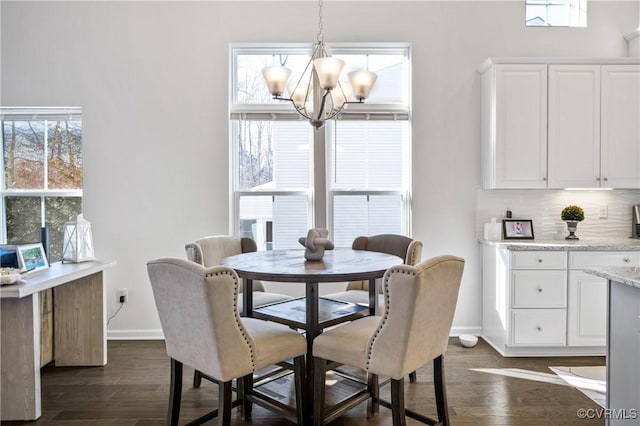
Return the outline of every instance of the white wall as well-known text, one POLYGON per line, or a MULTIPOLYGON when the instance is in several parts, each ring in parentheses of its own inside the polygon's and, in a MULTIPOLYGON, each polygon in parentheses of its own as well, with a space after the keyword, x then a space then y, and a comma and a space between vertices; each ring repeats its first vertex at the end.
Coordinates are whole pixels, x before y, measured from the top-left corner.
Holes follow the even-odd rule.
MULTIPOLYGON (((228 232, 229 210, 227 111, 229 42, 313 42, 317 29, 316 2, 30 2, 1 1, 1 104, 7 106, 82 106, 84 113, 84 216, 92 222, 97 256, 117 260, 119 266, 106 272, 110 312, 116 308, 115 291, 123 286, 129 288, 130 303, 109 325, 111 337, 151 336, 160 329, 144 265, 148 259, 165 256, 184 257, 184 243, 204 235, 228 232)), ((588 29, 534 28, 524 27, 524 1, 472 2, 331 2, 324 4, 324 32, 327 41, 393 41, 413 43, 413 236, 425 243, 424 257, 447 253, 466 257, 467 263, 454 326, 459 331, 478 331, 481 320, 481 259, 476 237, 476 194, 480 184, 479 77, 475 69, 488 56, 581 56, 604 57, 627 56, 627 45, 623 36, 638 27, 638 2, 590 1, 588 29)))

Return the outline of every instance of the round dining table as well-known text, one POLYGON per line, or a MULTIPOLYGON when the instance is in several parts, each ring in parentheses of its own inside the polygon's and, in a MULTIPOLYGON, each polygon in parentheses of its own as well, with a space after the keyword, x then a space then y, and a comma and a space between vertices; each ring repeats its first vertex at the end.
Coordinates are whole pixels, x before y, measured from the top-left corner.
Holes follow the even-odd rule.
POLYGON ((305 408, 306 418, 310 419, 312 410, 313 380, 314 366, 312 352, 313 341, 325 327, 366 315, 375 315, 377 308, 377 292, 376 279, 381 278, 390 267, 402 264, 404 260, 394 255, 378 252, 338 248, 325 251, 322 260, 312 261, 304 259, 304 250, 279 250, 244 253, 222 259, 221 264, 233 268, 243 281, 243 312, 245 316, 254 316, 302 328, 306 331, 307 349, 305 372, 306 377, 305 408), (338 301, 322 300, 322 305, 328 305, 328 314, 341 312, 345 309, 353 308, 350 315, 339 315, 340 317, 321 322, 319 316, 319 283, 356 281, 369 280, 369 309, 338 301), (298 283, 305 286, 305 297, 257 308, 260 311, 265 311, 260 315, 254 311, 252 298, 253 290, 253 280, 298 283), (278 308, 284 311, 288 305, 290 311, 304 312, 304 321, 291 322, 276 315, 267 314, 278 308))

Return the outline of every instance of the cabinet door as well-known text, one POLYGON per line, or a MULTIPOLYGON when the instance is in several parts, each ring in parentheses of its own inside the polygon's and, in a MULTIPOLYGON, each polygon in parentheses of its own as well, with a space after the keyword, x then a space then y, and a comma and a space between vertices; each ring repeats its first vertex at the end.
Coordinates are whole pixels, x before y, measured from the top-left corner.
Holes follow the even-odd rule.
POLYGON ((495 164, 496 188, 545 188, 547 172, 547 65, 496 65, 496 103, 495 164))
POLYGON ((601 159, 602 187, 613 188, 640 188, 640 65, 610 65, 601 67, 601 159))
POLYGON ((568 329, 567 342, 569 346, 606 346, 607 293, 607 281, 602 278, 579 271, 571 270, 569 274, 569 286, 568 329))
POLYGON ((549 76, 548 159, 548 187, 553 188, 600 187, 600 66, 584 65, 549 65, 549 76))

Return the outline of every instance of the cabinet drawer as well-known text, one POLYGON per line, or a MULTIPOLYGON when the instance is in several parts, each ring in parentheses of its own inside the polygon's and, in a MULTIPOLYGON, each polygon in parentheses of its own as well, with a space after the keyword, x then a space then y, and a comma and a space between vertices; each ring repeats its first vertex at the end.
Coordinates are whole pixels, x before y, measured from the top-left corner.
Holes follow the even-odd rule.
POLYGON ((512 307, 517 308, 565 308, 567 291, 566 289, 567 277, 566 271, 554 270, 542 270, 538 271, 520 270, 512 272, 512 307))
POLYGON ((567 265, 567 255, 565 251, 514 251, 512 254, 512 269, 566 269, 567 265))
POLYGON ((589 251, 585 252, 569 252, 569 268, 574 269, 581 269, 587 267, 622 266, 640 266, 640 251, 623 251, 619 252, 607 251, 589 251))
POLYGON ((512 309, 512 346, 566 346, 566 309, 512 309))

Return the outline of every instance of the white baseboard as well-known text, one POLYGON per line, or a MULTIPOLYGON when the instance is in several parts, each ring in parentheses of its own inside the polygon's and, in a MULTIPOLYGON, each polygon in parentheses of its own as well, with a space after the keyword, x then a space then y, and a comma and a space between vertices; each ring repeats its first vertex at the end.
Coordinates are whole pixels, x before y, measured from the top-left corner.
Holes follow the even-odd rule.
POLYGON ((163 340, 164 336, 161 329, 150 329, 146 330, 107 330, 107 340, 163 340))
MULTIPOLYGON (((161 329, 151 330, 107 330, 107 340, 163 340, 164 337, 161 329)), ((473 326, 461 327, 457 326, 451 328, 450 337, 456 337, 465 334, 480 336, 481 332, 481 327, 477 326, 473 326)))
POLYGON ((457 337, 464 334, 469 335, 480 336, 482 331, 481 326, 453 326, 450 332, 450 337, 457 337))

